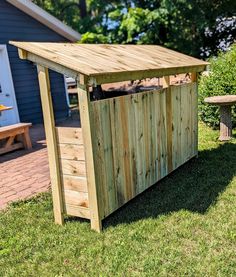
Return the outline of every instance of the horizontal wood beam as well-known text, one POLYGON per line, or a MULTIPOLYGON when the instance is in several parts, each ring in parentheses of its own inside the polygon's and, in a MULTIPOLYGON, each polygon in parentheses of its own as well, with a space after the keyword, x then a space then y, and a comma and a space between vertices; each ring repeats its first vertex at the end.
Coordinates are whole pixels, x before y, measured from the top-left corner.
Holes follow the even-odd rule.
POLYGON ((185 73, 196 72, 201 72, 205 70, 207 66, 203 65, 201 66, 197 65, 199 66, 180 67, 174 68, 165 68, 152 70, 144 71, 125 72, 117 73, 108 73, 104 75, 102 75, 92 76, 88 78, 88 84, 92 86, 94 86, 107 83, 119 82, 123 81, 140 80, 148 78, 156 78, 160 77, 173 75, 185 73))
POLYGON ((70 77, 75 78, 73 79, 80 80, 81 75, 77 72, 66 67, 58 64, 58 63, 51 61, 50 61, 39 56, 26 51, 21 49, 18 49, 18 52, 19 56, 21 59, 25 59, 37 64, 38 65, 42 66, 67 76, 70 77))
POLYGON ((90 219, 91 215, 90 217, 90 210, 89 208, 79 207, 76 205, 74 205, 66 204, 65 207, 66 214, 73 216, 89 219, 90 219))
POLYGON ((27 59, 27 51, 26 51, 22 49, 18 49, 18 52, 20 59, 27 59))

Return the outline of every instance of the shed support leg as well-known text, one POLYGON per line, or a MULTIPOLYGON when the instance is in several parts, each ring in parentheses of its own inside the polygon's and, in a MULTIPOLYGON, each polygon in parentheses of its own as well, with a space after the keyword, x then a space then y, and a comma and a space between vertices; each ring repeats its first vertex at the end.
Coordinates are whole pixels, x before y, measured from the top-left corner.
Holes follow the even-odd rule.
POLYGON ((38 77, 39 81, 40 91, 42 106, 44 120, 44 124, 47 142, 48 155, 50 172, 52 191, 55 222, 62 225, 64 221, 63 212, 62 190, 61 183, 60 169, 59 162, 55 126, 54 116, 52 102, 50 87, 49 74, 48 69, 39 65, 37 66, 38 72, 38 77))
MULTIPOLYGON (((195 120, 194 123, 194 127, 196 131, 195 132, 193 135, 194 135, 195 141, 194 145, 195 147, 194 151, 195 153, 195 157, 198 158, 198 88, 197 87, 196 94, 196 97, 194 103, 195 110, 194 108, 195 114, 193 115, 195 120)), ((192 83, 196 83, 196 86, 198 87, 198 79, 199 73, 195 72, 192 72, 191 75, 191 81, 192 83)))
POLYGON ((172 135, 172 102, 170 86, 170 76, 165 76, 163 80, 163 87, 166 88, 167 88, 166 95, 166 113, 167 131, 167 165, 168 173, 171 173, 173 170, 172 148, 172 143, 173 145, 172 138, 173 140, 172 135))
POLYGON ((99 207, 98 193, 96 185, 96 180, 94 164, 93 148, 92 137, 93 133, 90 118, 90 93, 88 88, 86 84, 82 86, 79 82, 78 85, 79 105, 80 111, 80 115, 83 137, 86 163, 87 181, 88 185, 89 207, 90 211, 91 229, 101 233, 102 227, 102 222, 100 218, 99 207))

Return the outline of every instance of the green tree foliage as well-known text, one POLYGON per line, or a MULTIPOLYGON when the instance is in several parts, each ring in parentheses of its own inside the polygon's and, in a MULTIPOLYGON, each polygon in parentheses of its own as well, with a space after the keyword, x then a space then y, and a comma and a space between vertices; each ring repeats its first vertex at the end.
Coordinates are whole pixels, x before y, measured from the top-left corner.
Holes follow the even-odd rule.
POLYGON ((195 56, 214 54, 218 51, 217 45, 223 40, 228 39, 230 44, 236 38, 236 27, 223 28, 219 29, 219 19, 223 22, 227 18, 236 16, 236 0, 216 0, 212 1, 198 0, 123 0, 120 1, 94 0, 32 0, 36 3, 78 31, 82 34, 82 42, 92 43, 120 43, 159 44, 195 56))
MULTIPOLYGON (((215 127, 219 125, 219 108, 216 106, 209 105, 204 102, 204 98, 211 96, 236 94, 236 44, 232 46, 231 50, 225 53, 220 53, 218 57, 210 60, 211 64, 211 68, 209 76, 202 76, 200 80, 199 89, 199 110, 201 119, 209 125, 215 127)), ((236 127, 236 110, 234 106, 233 111, 233 123, 236 127)))

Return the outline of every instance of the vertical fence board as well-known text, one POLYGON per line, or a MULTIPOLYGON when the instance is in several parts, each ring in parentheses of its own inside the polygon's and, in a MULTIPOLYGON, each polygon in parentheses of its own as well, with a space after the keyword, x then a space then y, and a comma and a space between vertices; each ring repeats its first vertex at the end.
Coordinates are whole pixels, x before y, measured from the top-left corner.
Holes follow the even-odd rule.
POLYGON ((136 163, 137 171, 137 186, 136 190, 138 194, 139 193, 142 191, 142 183, 144 182, 143 177, 143 167, 144 162, 143 155, 143 134, 141 118, 140 118, 139 114, 142 114, 143 112, 141 98, 136 95, 135 96, 135 114, 136 134, 136 139, 137 159, 136 163))
POLYGON ((128 127, 128 132, 130 149, 130 153, 129 157, 130 161, 131 179, 132 180, 131 185, 131 192, 133 198, 137 193, 137 182, 138 178, 137 171, 137 163, 136 165, 137 159, 137 151, 136 142, 137 138, 136 133, 136 119, 135 114, 136 100, 135 95, 131 95, 131 97, 127 98, 127 107, 129 107, 128 127))
POLYGON ((180 86, 178 86, 174 88, 176 89, 172 89, 172 116, 173 134, 172 155, 173 161, 172 159, 173 165, 173 169, 176 169, 181 163, 181 115, 181 91, 180 86))
POLYGON ((167 153, 167 126, 166 107, 166 98, 165 94, 166 92, 166 88, 160 95, 160 107, 159 105, 160 113, 160 127, 158 131, 159 133, 160 131, 160 141, 157 143, 160 143, 160 179, 166 176, 167 175, 168 167, 168 163, 167 158, 168 160, 167 153))
POLYGON ((105 182, 107 185, 107 187, 103 185, 104 189, 104 196, 105 194, 107 199, 106 199, 108 206, 108 212, 112 211, 116 206, 117 199, 116 194, 115 188, 113 184, 114 176, 114 164, 110 161, 114 161, 113 157, 112 144, 111 122, 110 117, 110 105, 107 105, 104 101, 101 106, 101 114, 102 134, 107 134, 102 138, 104 139, 103 143, 104 147, 104 161, 105 173, 104 171, 105 178, 105 182))
POLYGON ((198 98, 197 83, 195 82, 196 83, 192 83, 192 122, 193 130, 192 134, 193 138, 193 148, 192 146, 193 152, 193 156, 196 156, 198 151, 198 98))

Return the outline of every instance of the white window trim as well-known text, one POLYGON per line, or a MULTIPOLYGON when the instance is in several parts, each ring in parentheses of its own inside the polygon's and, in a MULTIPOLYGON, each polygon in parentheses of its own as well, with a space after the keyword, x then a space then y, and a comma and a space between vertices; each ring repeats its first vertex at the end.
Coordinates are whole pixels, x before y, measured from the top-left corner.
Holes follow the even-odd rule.
POLYGON ((11 91, 11 95, 14 107, 14 111, 16 116, 17 122, 20 122, 19 114, 18 109, 15 92, 15 88, 14 87, 12 74, 10 65, 9 58, 8 54, 7 47, 6 45, 0 45, 0 56, 4 57, 3 58, 4 66, 8 72, 9 80, 8 79, 10 89, 11 91))

